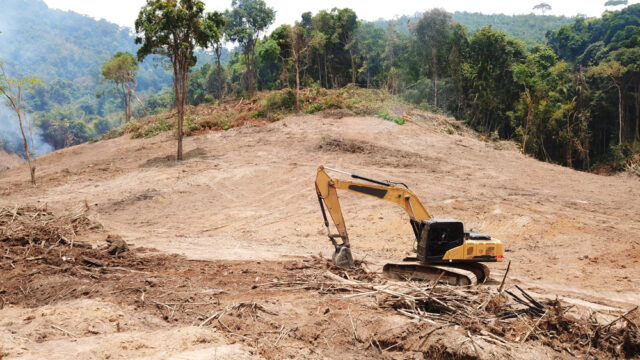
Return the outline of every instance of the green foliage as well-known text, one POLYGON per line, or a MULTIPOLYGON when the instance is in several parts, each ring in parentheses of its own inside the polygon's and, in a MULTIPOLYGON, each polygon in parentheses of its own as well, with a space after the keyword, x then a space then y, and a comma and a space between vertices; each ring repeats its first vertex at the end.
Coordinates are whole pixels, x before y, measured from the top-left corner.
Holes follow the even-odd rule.
POLYGON ((305 111, 305 113, 310 114, 312 114, 323 110, 323 105, 319 103, 313 103, 309 105, 305 111))
MULTIPOLYGON (((133 139, 142 138, 148 138, 156 136, 164 132, 175 129, 175 122, 169 120, 162 117, 158 118, 152 118, 142 121, 132 121, 121 126, 119 130, 114 132, 115 135, 119 133, 124 134, 130 133, 133 139)), ((106 137, 108 138, 110 134, 108 133, 106 137)))
POLYGON ((122 101, 125 113, 125 121, 128 122, 132 116, 131 109, 131 102, 132 94, 135 94, 135 90, 137 86, 136 73, 138 70, 138 64, 135 58, 130 53, 124 52, 118 52, 107 62, 102 65, 102 76, 104 79, 113 83, 116 91, 120 97, 122 101))
POLYGON ((523 44, 515 39, 508 37, 504 32, 494 31, 489 25, 474 33, 469 40, 470 57, 463 70, 464 77, 469 85, 470 110, 469 123, 472 127, 486 132, 498 131, 502 137, 508 137, 512 131, 507 113, 512 109, 519 96, 520 90, 514 80, 513 72, 514 65, 524 62, 526 51, 523 44))
POLYGON ((401 117, 393 115, 388 110, 384 110, 378 114, 378 117, 385 119, 385 120, 394 122, 399 125, 403 125, 405 123, 405 119, 401 117))
POLYGON ((237 42, 243 50, 245 63, 245 67, 247 82, 247 89, 252 96, 255 89, 256 68, 255 53, 256 44, 260 35, 275 19, 275 11, 271 8, 267 7, 263 0, 232 0, 232 10, 226 12, 225 15, 228 20, 226 31, 227 38, 231 41, 237 42))
POLYGON ((621 171, 625 170, 629 161, 633 155, 632 149, 628 146, 624 145, 611 145, 607 154, 608 158, 608 164, 616 171, 621 171))
POLYGON ((192 118, 188 116, 185 119, 183 126, 183 130, 186 135, 190 135, 194 132, 201 129, 201 128, 200 124, 194 122, 192 118))
POLYGON ((118 85, 130 82, 135 82, 135 75, 138 70, 138 64, 135 58, 129 52, 117 52, 111 59, 102 65, 102 75, 106 80, 111 81, 118 85))
POLYGON ((136 43, 141 45, 137 53, 140 60, 151 54, 162 55, 168 58, 173 68, 174 78, 174 93, 178 116, 177 115, 178 142, 177 159, 182 161, 182 138, 183 134, 184 110, 189 92, 189 69, 196 64, 197 59, 194 53, 196 46, 207 47, 210 42, 217 42, 221 35, 220 28, 224 27, 225 21, 219 12, 204 14, 204 3, 199 0, 148 0, 141 10, 135 23, 136 34, 136 43))
POLYGON ((295 106, 295 94, 290 90, 269 93, 263 101, 262 104, 263 108, 268 111, 281 110, 292 110, 295 106))
POLYGON ((339 95, 333 96, 332 97, 331 95, 324 98, 321 103, 324 110, 325 109, 341 109, 345 107, 344 101, 339 95))

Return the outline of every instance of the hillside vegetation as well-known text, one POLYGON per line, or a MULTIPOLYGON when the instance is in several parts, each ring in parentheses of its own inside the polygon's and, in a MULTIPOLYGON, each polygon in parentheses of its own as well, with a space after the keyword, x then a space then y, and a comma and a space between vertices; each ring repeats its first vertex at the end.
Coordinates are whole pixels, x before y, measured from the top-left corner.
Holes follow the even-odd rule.
MULTIPOLYGON (((346 8, 302 13, 299 21, 265 32, 274 21, 273 9, 261 0, 243 0, 233 3, 230 9, 219 14, 221 23, 219 40, 208 44, 207 52, 195 52, 201 61, 190 69, 187 103, 193 106, 252 100, 256 91, 289 89, 298 98, 300 89, 338 89, 349 86, 384 90, 424 110, 451 115, 490 138, 516 140, 524 152, 544 160, 583 170, 605 167, 614 171, 637 167, 635 154, 640 150, 640 72, 636 69, 637 29, 640 25, 640 4, 591 19, 528 15, 512 16, 460 13, 450 14, 438 9, 392 21, 365 22, 353 10, 346 8), (236 44, 238 50, 228 55, 225 48, 236 44), (212 56, 217 48, 220 58, 212 56)), ((34 72, 46 81, 27 97, 28 111, 37 127, 35 140, 55 149, 86 141, 122 124, 121 102, 110 83, 104 82, 99 68, 116 50, 134 53, 138 49, 131 31, 71 13, 50 10, 39 0, 10 0, 1 31, 2 57, 15 74, 34 72), (31 40, 41 33, 47 33, 42 39, 51 55, 38 58, 39 42, 31 40), (30 71, 11 64, 28 64, 30 71), (30 31, 20 31, 27 24, 30 31)), ((159 57, 151 56, 141 62, 135 77, 140 97, 152 116, 173 109, 175 98, 166 65, 158 66, 159 57)), ((136 119, 142 117, 142 109, 134 101, 132 114, 136 119)), ((3 148, 18 153, 19 148, 4 140, 3 148)), ((307 111, 308 104, 302 104, 294 110, 307 111)), ((258 112, 253 118, 274 118, 258 112)), ((228 122, 222 114, 216 123, 228 122)), ((5 123, 11 114, 4 114, 5 123)))
MULTIPOLYGON (((121 101, 110 84, 105 83, 101 75, 101 68, 117 51, 135 53, 138 47, 134 42, 135 37, 131 30, 103 20, 98 20, 69 11, 51 9, 41 0, 2 0, 0 7, 0 60, 9 75, 17 78, 34 75, 43 81, 42 85, 35 88, 35 92, 27 95, 28 111, 39 129, 36 138, 37 153, 41 155, 51 150, 84 142, 121 123, 123 119, 121 101)), ((170 99, 171 74, 159 57, 152 57, 147 61, 141 62, 137 75, 137 91, 145 101, 149 112, 166 111, 170 99)), ((0 105, 0 148, 24 155, 16 124, 15 115, 0 105)), ((212 55, 202 51, 197 54, 201 62, 211 62, 212 55)), ((229 51, 224 48, 222 59, 225 63, 228 59, 229 51)), ((137 117, 144 114, 137 106, 134 110, 137 117)))

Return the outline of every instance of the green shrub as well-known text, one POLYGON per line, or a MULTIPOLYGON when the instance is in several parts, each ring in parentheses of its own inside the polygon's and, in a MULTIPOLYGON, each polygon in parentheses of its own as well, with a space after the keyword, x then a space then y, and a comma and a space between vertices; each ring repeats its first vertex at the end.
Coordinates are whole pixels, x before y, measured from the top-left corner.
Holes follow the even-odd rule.
POLYGON ((344 108, 344 101, 338 96, 334 95, 332 96, 328 96, 322 100, 322 105, 323 109, 340 109, 344 108))
POLYGON ((99 138, 103 140, 104 140, 116 138, 121 136, 125 133, 122 127, 117 127, 108 130, 99 138))
POLYGON ((221 128, 226 131, 227 130, 229 130, 232 126, 233 119, 226 117, 228 118, 223 118, 221 121, 221 128))
POLYGON ((632 156, 632 151, 630 147, 626 145, 611 145, 609 149, 609 156, 611 165, 615 171, 621 171, 625 169, 630 160, 632 156))
POLYGON ((403 125, 405 122, 404 118, 393 115, 387 110, 384 110, 379 113, 378 112, 378 117, 380 117, 388 121, 392 121, 399 125, 403 125))
POLYGON ((188 134, 192 132, 200 129, 201 127, 198 123, 194 123, 191 118, 192 117, 186 117, 184 120, 183 127, 183 131, 188 134))
POLYGON ((323 110, 323 105, 319 103, 313 103, 309 105, 305 111, 305 113, 310 114, 323 110))
POLYGON ((250 117, 250 118, 255 119, 262 118, 266 118, 267 116, 266 112, 263 110, 258 110, 251 112, 250 117))
POLYGON ((153 137, 163 132, 168 131, 173 129, 173 121, 169 121, 165 119, 160 119, 160 120, 147 124, 142 130, 134 133, 132 138, 138 138, 142 137, 147 138, 153 137))
POLYGON ((272 92, 263 100, 262 104, 265 109, 269 111, 278 110, 290 110, 294 108, 296 103, 295 95, 292 90, 288 90, 283 92, 272 92))

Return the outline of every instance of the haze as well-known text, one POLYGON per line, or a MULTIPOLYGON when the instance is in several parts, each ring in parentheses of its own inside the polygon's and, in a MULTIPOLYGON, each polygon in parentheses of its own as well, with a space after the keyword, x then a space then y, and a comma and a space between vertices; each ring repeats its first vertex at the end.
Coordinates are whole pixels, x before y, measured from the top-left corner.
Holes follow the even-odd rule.
MULTIPOLYGON (((356 11, 359 17, 366 20, 375 20, 380 18, 390 19, 397 15, 409 15, 416 12, 438 7, 442 7, 451 12, 459 11, 478 12, 486 14, 501 13, 512 15, 532 13, 532 7, 544 0, 526 1, 494 0, 481 2, 470 0, 434 1, 399 0, 387 2, 360 0, 341 1, 333 0, 318 2, 275 0, 271 0, 266 3, 277 11, 275 26, 285 23, 292 23, 300 18, 301 14, 306 11, 316 12, 323 9, 330 9, 334 7, 348 7, 356 11)), ((108 2, 100 1, 72 0, 44 0, 49 7, 73 11, 99 19, 104 19, 122 26, 133 27, 134 22, 140 8, 146 1, 142 0, 113 0, 108 2)), ((600 16, 605 9, 604 4, 605 0, 575 0, 547 1, 554 8, 547 14, 573 16, 580 14, 591 16, 600 16)), ((230 7, 231 1, 205 1, 208 11, 223 10, 230 7)), ((639 1, 629 1, 630 5, 639 1)))

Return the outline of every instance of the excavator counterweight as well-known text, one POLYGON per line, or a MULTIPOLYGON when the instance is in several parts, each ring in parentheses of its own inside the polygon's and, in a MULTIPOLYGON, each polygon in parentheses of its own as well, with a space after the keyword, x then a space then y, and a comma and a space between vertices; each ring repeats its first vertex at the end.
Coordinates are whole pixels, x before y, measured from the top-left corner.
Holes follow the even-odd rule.
POLYGON ((489 276, 489 268, 482 262, 499 262, 503 260, 503 250, 501 241, 494 239, 487 235, 471 231, 465 232, 463 223, 453 219, 434 219, 422 204, 418 198, 404 183, 378 180, 343 171, 320 166, 316 175, 315 187, 328 236, 335 248, 333 260, 336 265, 345 268, 353 267, 354 263, 347 231, 338 196, 338 189, 345 190, 394 203, 402 207, 409 216, 411 226, 417 242, 416 257, 406 258, 400 263, 385 264, 383 271, 389 277, 411 280, 436 280, 456 285, 471 285, 484 282, 489 276), (337 172, 365 182, 335 179, 330 176, 327 171, 337 172), (328 219, 328 211, 338 233, 332 233, 328 219))

